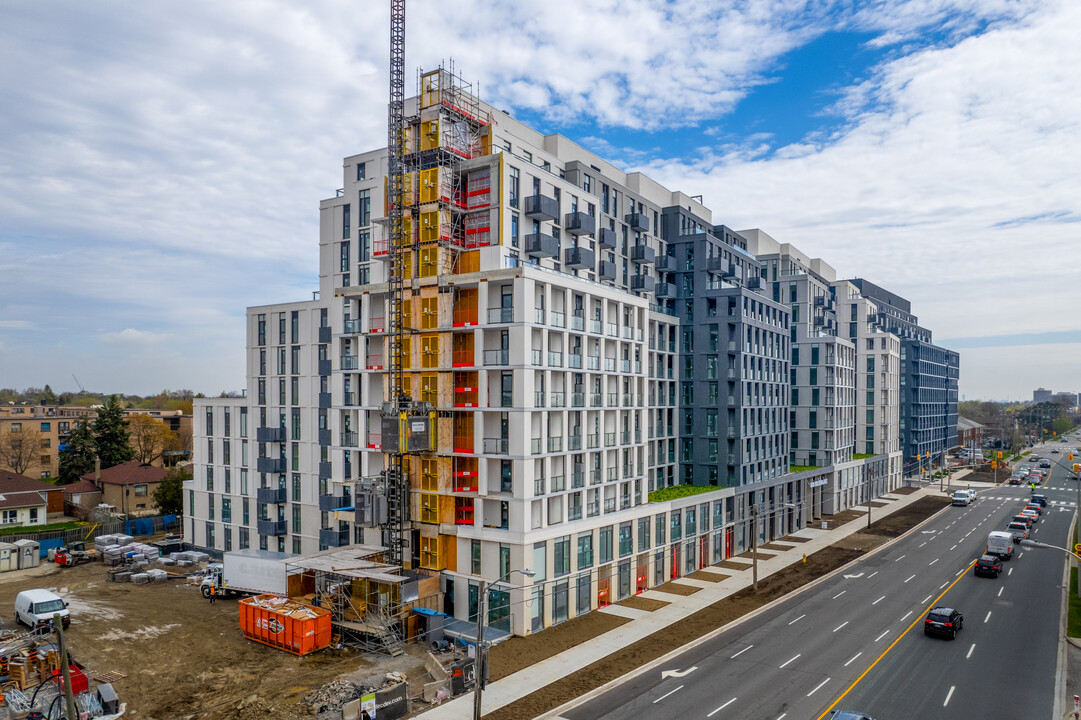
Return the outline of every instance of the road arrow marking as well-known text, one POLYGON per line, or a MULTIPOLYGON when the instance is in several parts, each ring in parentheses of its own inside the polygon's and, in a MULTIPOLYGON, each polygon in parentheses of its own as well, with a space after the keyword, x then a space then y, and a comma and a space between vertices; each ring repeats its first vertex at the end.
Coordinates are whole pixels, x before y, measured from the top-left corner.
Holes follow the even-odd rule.
POLYGON ((695 666, 685 670, 667 670, 662 672, 662 679, 666 679, 672 677, 681 678, 685 677, 697 669, 697 667, 695 666))
POLYGON ((844 575, 844 578, 849 579, 854 579, 862 577, 864 574, 862 571, 861 573, 852 575, 847 575, 849 574, 844 575))

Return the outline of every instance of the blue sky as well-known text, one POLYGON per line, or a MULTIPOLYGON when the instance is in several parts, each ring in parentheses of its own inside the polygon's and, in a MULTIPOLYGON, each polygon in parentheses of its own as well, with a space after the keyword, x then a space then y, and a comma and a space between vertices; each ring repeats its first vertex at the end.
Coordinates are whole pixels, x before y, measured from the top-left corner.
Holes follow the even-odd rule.
MULTIPOLYGON (((477 79, 483 98, 547 132, 560 132, 630 170, 641 169, 669 187, 704 197, 716 221, 736 228, 757 227, 832 264, 841 276, 863 276, 906 297, 939 342, 962 349, 961 392, 969 397, 1027 397, 1035 386, 1080 391, 1078 291, 1081 139, 1081 49, 1071 29, 1081 26, 1081 4, 1059 0, 684 0, 550 0, 542 5, 504 0, 409 0, 407 64, 429 68, 452 57, 464 76, 477 79)), ((112 0, 79 5, 17 0, 0 5, 0 247, 0 386, 74 388, 71 373, 94 390, 146 393, 183 386, 211 394, 243 385, 243 315, 245 306, 307 298, 317 286, 318 202, 341 186, 341 158, 385 143, 387 9, 335 0, 299 5, 271 0, 132 5, 112 0)))

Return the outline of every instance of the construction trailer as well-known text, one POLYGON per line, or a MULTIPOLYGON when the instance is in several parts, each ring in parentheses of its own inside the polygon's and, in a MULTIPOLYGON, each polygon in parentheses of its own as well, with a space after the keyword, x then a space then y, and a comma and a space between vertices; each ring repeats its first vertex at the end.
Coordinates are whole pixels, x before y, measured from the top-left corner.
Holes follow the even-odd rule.
POLYGON ((289 586, 301 588, 303 594, 293 595, 293 599, 327 609, 331 612, 331 622, 335 633, 366 650, 398 655, 404 652, 402 645, 410 636, 411 622, 415 624, 413 608, 420 606, 438 606, 441 602, 438 575, 421 575, 387 562, 387 548, 379 546, 353 545, 290 558, 285 561, 290 575, 298 574, 301 579, 289 586))

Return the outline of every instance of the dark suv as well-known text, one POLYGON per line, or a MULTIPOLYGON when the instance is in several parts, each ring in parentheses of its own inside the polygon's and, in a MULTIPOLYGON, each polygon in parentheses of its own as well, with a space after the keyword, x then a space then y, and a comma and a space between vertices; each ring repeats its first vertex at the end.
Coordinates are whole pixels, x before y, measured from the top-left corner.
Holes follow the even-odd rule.
POLYGON ((925 619, 924 631, 926 635, 943 635, 954 639, 963 626, 963 615, 955 609, 944 607, 936 607, 930 611, 925 619))
POLYGON ((1039 494, 1033 494, 1030 499, 1030 503, 1039 505, 1042 507, 1046 507, 1047 503, 1047 499, 1045 495, 1039 494))
POLYGON ((1002 569, 1001 560, 996 556, 985 554, 980 557, 976 562, 974 568, 975 575, 984 575, 992 577, 998 577, 1002 569))

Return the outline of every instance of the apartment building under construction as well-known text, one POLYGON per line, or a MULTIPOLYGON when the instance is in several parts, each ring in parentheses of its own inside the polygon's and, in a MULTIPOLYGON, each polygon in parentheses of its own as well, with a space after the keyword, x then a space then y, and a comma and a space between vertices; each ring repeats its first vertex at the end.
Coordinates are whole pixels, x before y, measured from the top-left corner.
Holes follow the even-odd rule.
POLYGON ((811 343, 806 327, 796 333, 789 301, 779 296, 746 236, 717 223, 700 199, 665 188, 641 173, 627 173, 561 135, 543 135, 482 102, 459 77, 442 68, 420 76, 418 95, 406 101, 405 170, 398 248, 390 245, 386 147, 344 158, 342 189, 320 204, 320 292, 316 300, 248 308, 247 398, 196 401, 195 477, 185 496, 188 535, 196 545, 222 550, 256 547, 299 553, 353 543, 385 544, 386 499, 378 494, 396 451, 404 451, 408 528, 402 563, 417 572, 439 575, 442 608, 461 620, 475 617, 481 584, 527 567, 533 578, 513 574, 492 592, 491 622, 519 634, 533 632, 731 556, 794 530, 863 496, 843 493, 840 482, 866 482, 865 465, 881 470, 881 492, 897 486, 901 476, 885 470, 882 456, 853 459, 854 434, 853 342, 834 340, 842 367, 830 373, 840 429, 807 472, 792 473, 792 343, 811 343), (392 359, 401 371, 400 389, 414 408, 404 428, 388 415, 392 359), (649 493, 676 485, 699 485, 703 492, 666 500, 649 493), (391 262, 403 276, 396 299, 391 262))

